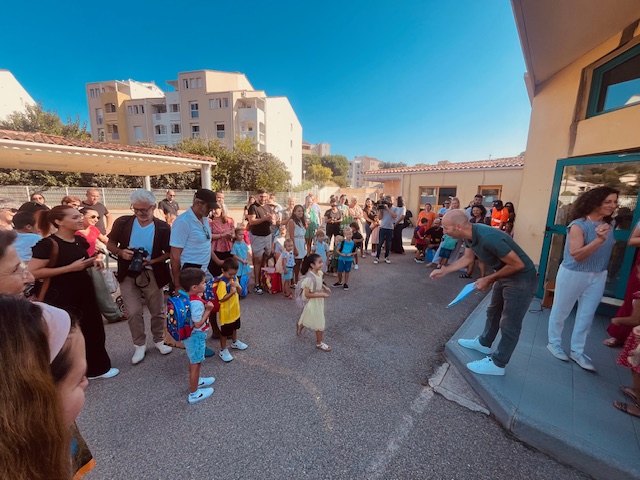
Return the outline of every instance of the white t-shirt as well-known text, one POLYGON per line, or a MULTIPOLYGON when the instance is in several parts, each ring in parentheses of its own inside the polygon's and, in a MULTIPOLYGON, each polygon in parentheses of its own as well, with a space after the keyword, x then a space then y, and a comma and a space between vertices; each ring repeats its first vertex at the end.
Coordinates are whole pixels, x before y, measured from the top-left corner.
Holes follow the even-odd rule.
MULTIPOLYGON (((205 304, 198 300, 190 300, 190 304, 191 318, 194 323, 202 321, 205 311, 205 304)), ((206 331, 209 327, 209 321, 203 323, 201 327, 197 328, 194 326, 193 330, 202 331, 206 331)))
POLYGON ((153 243, 155 235, 155 225, 153 221, 148 225, 144 227, 140 226, 138 219, 136 218, 133 222, 132 230, 129 243, 129 247, 138 248, 144 248, 148 253, 147 260, 150 260, 153 247, 153 243))

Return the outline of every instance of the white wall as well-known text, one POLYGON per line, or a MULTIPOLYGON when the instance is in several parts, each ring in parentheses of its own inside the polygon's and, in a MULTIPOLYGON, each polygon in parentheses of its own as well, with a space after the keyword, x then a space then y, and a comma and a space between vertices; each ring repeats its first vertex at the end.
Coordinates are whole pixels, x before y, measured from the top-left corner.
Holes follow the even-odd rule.
POLYGON ((274 155, 284 162, 291 174, 292 178, 292 185, 296 185, 302 182, 302 127, 291 105, 286 97, 267 97, 266 102, 266 151, 274 155))
POLYGON ((5 120, 9 115, 15 111, 26 112, 26 105, 35 105, 35 101, 15 78, 11 72, 7 70, 0 70, 0 120, 5 120))

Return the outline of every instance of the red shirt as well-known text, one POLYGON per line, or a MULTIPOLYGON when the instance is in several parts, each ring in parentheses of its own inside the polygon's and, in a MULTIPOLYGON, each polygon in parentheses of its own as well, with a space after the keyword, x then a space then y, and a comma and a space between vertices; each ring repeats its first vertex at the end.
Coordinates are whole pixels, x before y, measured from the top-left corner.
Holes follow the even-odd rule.
POLYGON ((99 237, 101 233, 98 228, 92 225, 93 226, 89 226, 89 231, 86 235, 81 231, 77 231, 75 235, 81 235, 86 239, 89 244, 89 248, 87 250, 88 256, 93 256, 95 252, 96 242, 99 237))

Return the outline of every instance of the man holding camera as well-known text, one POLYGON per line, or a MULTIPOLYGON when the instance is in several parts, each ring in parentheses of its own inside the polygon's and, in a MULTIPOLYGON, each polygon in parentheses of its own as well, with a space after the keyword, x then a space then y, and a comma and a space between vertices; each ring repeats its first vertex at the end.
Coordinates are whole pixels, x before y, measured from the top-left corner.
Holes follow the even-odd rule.
POLYGON ((385 253, 384 260, 387 264, 391 263, 389 257, 394 228, 394 222, 398 215, 391 209, 393 202, 392 197, 385 196, 382 200, 378 201, 376 205, 377 213, 380 222, 379 233, 379 240, 377 248, 376 257, 373 262, 374 264, 378 264, 379 262, 383 241, 385 244, 385 253))
POLYGON ((146 339, 143 315, 143 294, 148 309, 151 315, 150 325, 155 346, 164 356, 173 350, 163 342, 166 319, 163 287, 170 282, 171 277, 167 261, 170 254, 169 243, 171 228, 167 223, 153 216, 156 200, 153 193, 144 189, 133 190, 130 196, 131 208, 134 214, 121 217, 114 222, 107 246, 108 250, 118 256, 118 269, 117 278, 120 284, 121 294, 127 314, 135 350, 131 360, 134 365, 143 360, 146 352, 146 339))

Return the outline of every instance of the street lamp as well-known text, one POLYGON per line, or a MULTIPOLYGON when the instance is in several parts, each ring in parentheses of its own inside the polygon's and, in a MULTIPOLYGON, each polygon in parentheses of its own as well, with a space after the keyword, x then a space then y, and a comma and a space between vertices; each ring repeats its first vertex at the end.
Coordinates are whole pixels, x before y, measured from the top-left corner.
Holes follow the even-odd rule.
POLYGON ((303 170, 303 182, 305 181, 306 171, 307 170, 303 170))

